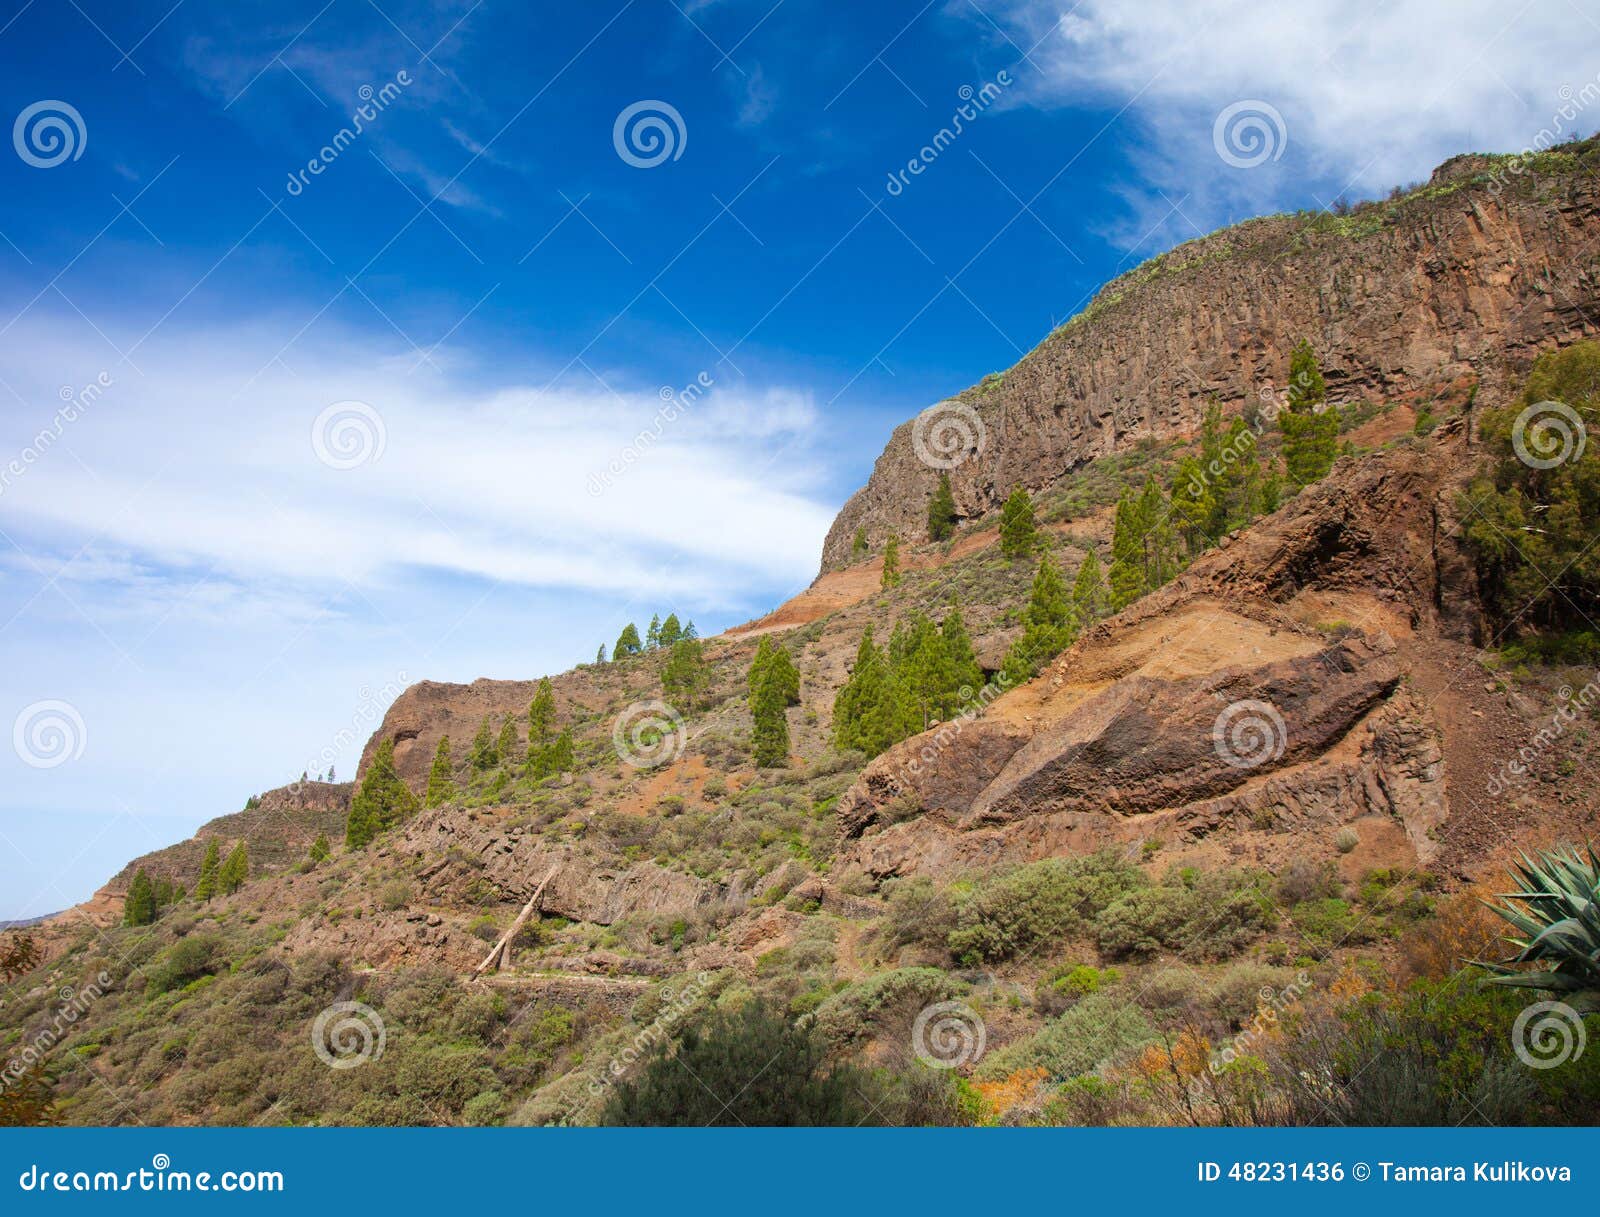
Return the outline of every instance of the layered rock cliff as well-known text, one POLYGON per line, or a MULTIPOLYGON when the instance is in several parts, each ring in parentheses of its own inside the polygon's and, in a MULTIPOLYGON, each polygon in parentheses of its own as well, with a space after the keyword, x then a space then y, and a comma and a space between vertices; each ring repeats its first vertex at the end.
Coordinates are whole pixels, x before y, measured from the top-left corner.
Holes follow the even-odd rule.
POLYGON ((1179 246, 1109 283, 1088 306, 1014 366, 896 428, 865 486, 846 503, 824 541, 823 572, 845 565, 857 527, 864 528, 875 553, 890 532, 919 537, 940 468, 948 465, 959 513, 968 520, 993 510, 1016 483, 1034 492, 1137 439, 1192 434, 1211 399, 1233 414, 1282 392, 1292 348, 1303 337, 1316 346, 1333 401, 1401 398, 1471 374, 1490 388, 1502 386, 1544 346, 1567 343, 1593 329, 1587 318, 1600 317, 1600 256, 1591 239, 1600 210, 1600 142, 1593 140, 1524 161, 1463 155, 1441 166, 1427 186, 1387 203, 1369 204, 1346 216, 1314 213, 1256 219, 1179 246))

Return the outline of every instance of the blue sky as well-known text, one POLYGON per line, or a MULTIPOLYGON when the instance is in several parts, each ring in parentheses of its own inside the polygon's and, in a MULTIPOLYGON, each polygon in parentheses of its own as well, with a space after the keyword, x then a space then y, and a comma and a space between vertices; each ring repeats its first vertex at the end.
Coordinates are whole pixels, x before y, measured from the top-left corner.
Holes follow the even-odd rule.
POLYGON ((360 749, 333 745, 341 733, 366 736, 395 692, 417 678, 531 677, 587 659, 628 620, 675 608, 710 632, 765 611, 810 581, 825 526, 901 418, 1015 360, 1120 269, 1233 218, 1378 194, 1466 148, 1515 151, 1550 133, 1594 131, 1600 25, 1570 0, 1354 5, 1001 0, 852 4, 814 0, 600 0, 593 4, 10 0, 0 8, 0 88, 14 143, 0 158, 0 437, 9 471, 0 477, 0 687, 14 747, 0 751, 0 917, 41 914, 82 899, 121 864, 325 760, 350 775, 360 749), (694 384, 709 387, 662 423, 663 398, 694 384), (642 428, 655 442, 624 454, 642 428))

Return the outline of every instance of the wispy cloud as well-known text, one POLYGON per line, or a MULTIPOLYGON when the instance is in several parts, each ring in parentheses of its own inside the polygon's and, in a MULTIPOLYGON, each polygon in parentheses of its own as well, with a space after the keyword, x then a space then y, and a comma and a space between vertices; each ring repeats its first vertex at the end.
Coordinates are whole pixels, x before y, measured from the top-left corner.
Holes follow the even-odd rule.
MULTIPOLYGON (((1013 0, 1001 10, 1023 46, 1039 43, 1030 56, 1039 72, 1023 72, 1017 96, 1039 106, 1084 105, 1127 109, 1103 137, 1127 144, 1148 212, 1126 230, 1136 236, 1142 222, 1166 214, 1178 237, 1195 234, 1169 210, 1186 192, 1194 199, 1183 208, 1203 226, 1303 193, 1308 182, 1330 202, 1337 196, 1362 197, 1424 178, 1437 163, 1462 150, 1515 151, 1526 147, 1577 91, 1600 75, 1600 24, 1572 4, 1505 5, 1493 0, 1406 0, 1380 5, 1353 5, 1335 0, 1273 6, 1227 0, 1153 0, 1133 6, 1106 0, 1013 0), (1264 101, 1281 113, 1287 138, 1282 157, 1248 170, 1226 163, 1213 147, 1213 124, 1227 105, 1249 98, 1264 101)), ((1584 134, 1600 127, 1600 106, 1571 125, 1584 134)))

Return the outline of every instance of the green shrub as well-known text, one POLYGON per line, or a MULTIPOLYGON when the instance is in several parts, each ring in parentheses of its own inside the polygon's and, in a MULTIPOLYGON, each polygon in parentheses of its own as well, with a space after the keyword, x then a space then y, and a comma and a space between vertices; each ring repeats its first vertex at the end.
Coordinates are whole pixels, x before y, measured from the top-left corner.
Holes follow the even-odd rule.
POLYGON ((1149 882, 1140 868, 1110 851, 1086 857, 1042 860, 981 883, 959 906, 956 927, 948 937, 951 954, 969 966, 1006 959, 1039 945, 1061 940, 1077 932, 1114 902, 1149 882))
POLYGON ((1192 871, 1171 876, 1161 885, 1130 892, 1105 910, 1098 922, 1098 942, 1103 953, 1112 958, 1143 958, 1164 949, 1176 951, 1193 960, 1222 959, 1233 956, 1275 923, 1262 878, 1242 872, 1228 871, 1196 875, 1192 871))
POLYGON ((192 935, 178 941, 145 970, 150 990, 155 993, 163 993, 185 986, 226 966, 221 938, 211 935, 192 935))
POLYGON ((1041 1067, 1055 1080, 1065 1080, 1092 1072, 1119 1055, 1153 1041, 1156 1032, 1139 1007, 1108 992, 1091 993, 1031 1037, 989 1054, 978 1067, 978 1075, 985 1078, 1003 1078, 1019 1070, 1041 1067))
POLYGON ((1035 1006, 1048 1015, 1059 1014, 1077 1001, 1120 979, 1120 974, 1116 968, 1101 969, 1085 964, 1061 965, 1047 973, 1038 984, 1035 994, 1035 1006))

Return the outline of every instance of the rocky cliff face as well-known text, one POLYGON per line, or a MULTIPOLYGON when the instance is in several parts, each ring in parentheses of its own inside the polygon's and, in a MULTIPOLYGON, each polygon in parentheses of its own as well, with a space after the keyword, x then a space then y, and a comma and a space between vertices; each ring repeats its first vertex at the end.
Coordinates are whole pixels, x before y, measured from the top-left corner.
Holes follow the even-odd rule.
POLYGON ((1212 398, 1233 414, 1282 393, 1292 347, 1303 337, 1315 344, 1333 401, 1407 397, 1469 374, 1499 388, 1541 348, 1591 334, 1600 311, 1600 259, 1591 239, 1600 210, 1600 144, 1593 140, 1510 173, 1504 160, 1462 156, 1439 168, 1428 186, 1389 204, 1373 204, 1342 218, 1324 214, 1262 218, 1183 245, 1108 284, 1086 308, 1001 377, 991 378, 895 429, 868 482, 843 508, 824 542, 823 571, 845 565, 856 529, 863 526, 876 553, 888 532, 920 537, 940 467, 948 464, 959 513, 968 520, 994 509, 1016 483, 1035 492, 1137 439, 1191 434, 1212 398))

